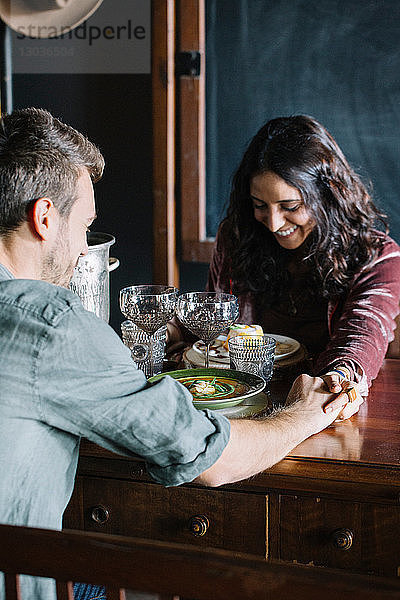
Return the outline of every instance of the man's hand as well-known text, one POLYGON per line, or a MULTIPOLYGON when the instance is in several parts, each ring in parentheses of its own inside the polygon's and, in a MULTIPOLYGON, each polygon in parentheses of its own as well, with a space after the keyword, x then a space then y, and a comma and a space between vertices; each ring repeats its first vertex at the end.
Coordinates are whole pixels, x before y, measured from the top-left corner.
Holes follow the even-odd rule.
POLYGON ((300 410, 304 417, 304 428, 310 426, 313 430, 308 434, 311 435, 320 431, 332 423, 349 404, 349 398, 346 392, 341 388, 340 393, 333 395, 327 388, 323 379, 319 377, 314 378, 304 374, 298 377, 293 384, 287 398, 286 406, 291 406, 293 411, 300 410))

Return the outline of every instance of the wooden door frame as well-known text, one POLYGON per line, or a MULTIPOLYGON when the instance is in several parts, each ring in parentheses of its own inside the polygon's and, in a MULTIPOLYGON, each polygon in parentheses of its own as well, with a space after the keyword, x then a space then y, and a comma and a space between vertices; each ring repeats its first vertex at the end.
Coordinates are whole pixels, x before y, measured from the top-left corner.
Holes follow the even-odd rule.
POLYGON ((152 77, 153 111, 153 283, 166 283, 179 287, 179 272, 177 255, 177 215, 180 222, 179 257, 182 261, 206 263, 210 261, 214 239, 206 237, 205 154, 205 0, 152 0, 152 77), (200 75, 181 75, 177 81, 175 74, 175 53, 197 51, 200 55, 200 75), (176 169, 179 169, 179 203, 176 197, 176 169), (179 123, 176 123, 176 103, 178 103, 179 123))
POLYGON ((179 274, 176 253, 176 213, 175 190, 175 32, 175 0, 152 0, 152 104, 153 140, 153 282, 157 284, 166 284, 179 286, 179 274))
POLYGON ((177 0, 177 52, 198 52, 200 59, 200 72, 196 75, 188 74, 180 76, 177 82, 177 99, 179 110, 179 122, 177 126, 179 138, 179 154, 177 160, 179 170, 180 192, 181 241, 181 257, 184 262, 210 262, 213 239, 206 236, 206 200, 205 167, 206 158, 205 139, 206 128, 205 119, 206 66, 205 61, 205 0, 177 0))

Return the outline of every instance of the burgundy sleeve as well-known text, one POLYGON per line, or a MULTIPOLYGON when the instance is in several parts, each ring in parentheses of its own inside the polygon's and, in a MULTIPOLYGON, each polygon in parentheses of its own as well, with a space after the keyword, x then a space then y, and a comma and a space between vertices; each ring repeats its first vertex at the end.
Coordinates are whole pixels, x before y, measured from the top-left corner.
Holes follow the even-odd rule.
POLYGON ((372 380, 376 377, 384 359, 389 343, 394 337, 393 333, 396 326, 395 319, 400 311, 399 305, 400 297, 400 248, 392 239, 386 238, 383 248, 371 264, 356 277, 340 314, 334 314, 332 319, 331 338, 325 350, 317 357, 314 367, 315 373, 322 373, 340 364, 345 364, 349 361, 360 368, 365 384, 370 385, 372 380))

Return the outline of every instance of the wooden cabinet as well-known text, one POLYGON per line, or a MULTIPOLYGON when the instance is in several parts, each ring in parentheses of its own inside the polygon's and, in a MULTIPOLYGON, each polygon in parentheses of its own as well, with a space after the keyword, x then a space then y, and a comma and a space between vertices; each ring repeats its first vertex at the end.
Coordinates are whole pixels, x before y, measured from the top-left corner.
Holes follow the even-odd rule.
POLYGON ((83 528, 89 531, 128 535, 165 541, 195 544, 200 547, 211 547, 244 552, 265 557, 267 552, 266 539, 268 497, 264 495, 190 488, 164 488, 157 484, 84 477, 79 479, 76 492, 81 498, 83 528))
POLYGON ((360 573, 390 576, 397 576, 400 568, 400 506, 309 495, 285 494, 270 488, 256 493, 241 487, 235 490, 188 487, 166 488, 150 482, 127 481, 79 475, 73 497, 64 517, 64 527, 79 528, 89 531, 132 536, 163 541, 186 543, 205 548, 210 547, 248 553, 260 557, 276 559, 289 563, 299 563, 360 573))
POLYGON ((400 507, 358 502, 349 502, 317 497, 308 497, 289 495, 281 495, 279 499, 280 545, 279 557, 281 560, 349 570, 355 572, 361 572, 380 575, 396 576, 400 563, 400 507))

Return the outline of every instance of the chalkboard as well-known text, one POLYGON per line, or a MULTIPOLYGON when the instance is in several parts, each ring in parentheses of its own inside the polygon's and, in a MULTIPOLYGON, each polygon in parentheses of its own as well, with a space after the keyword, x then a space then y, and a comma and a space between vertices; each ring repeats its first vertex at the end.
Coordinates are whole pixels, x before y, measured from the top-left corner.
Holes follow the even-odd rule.
POLYGON ((228 201, 231 177, 239 162, 248 142, 264 122, 273 117, 295 114, 313 115, 333 134, 352 165, 365 180, 372 182, 374 200, 388 214, 392 237, 400 241, 400 0, 206 0, 206 136, 207 236, 214 236, 228 201))

